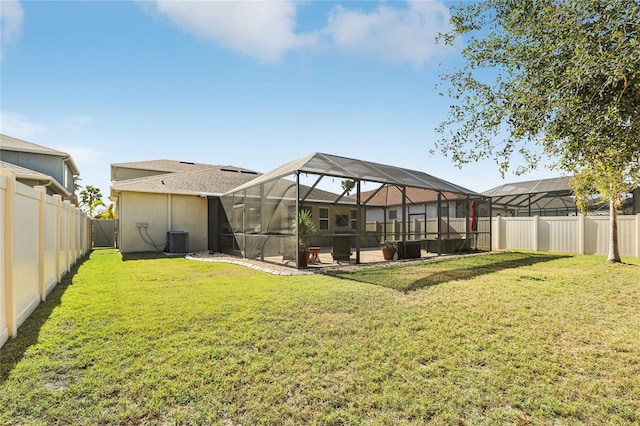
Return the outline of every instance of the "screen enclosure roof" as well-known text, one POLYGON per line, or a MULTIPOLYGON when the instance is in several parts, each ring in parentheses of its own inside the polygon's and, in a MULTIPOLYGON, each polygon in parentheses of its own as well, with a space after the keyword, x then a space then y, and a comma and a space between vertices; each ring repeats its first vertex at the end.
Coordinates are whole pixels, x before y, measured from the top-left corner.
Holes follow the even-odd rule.
POLYGON ((565 205, 575 205, 575 202, 570 184, 571 176, 560 177, 522 182, 507 183, 483 192, 483 195, 491 197, 494 205, 499 205, 516 208, 523 208, 536 203, 539 201, 552 199, 563 200, 565 205))
POLYGON ((383 184, 420 188, 453 193, 478 197, 484 196, 476 192, 423 172, 372 162, 321 153, 314 153, 287 163, 244 184, 228 192, 228 194, 297 173, 306 173, 360 181, 375 182, 383 184))

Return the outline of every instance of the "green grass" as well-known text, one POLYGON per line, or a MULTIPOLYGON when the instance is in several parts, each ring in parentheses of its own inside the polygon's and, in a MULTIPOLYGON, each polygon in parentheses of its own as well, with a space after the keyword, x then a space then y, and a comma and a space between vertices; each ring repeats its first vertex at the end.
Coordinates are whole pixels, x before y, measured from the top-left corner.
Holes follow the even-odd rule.
POLYGON ((0 424, 292 424, 554 424, 640 424, 640 260, 624 259, 634 264, 608 264, 603 257, 505 253, 403 267, 328 276, 276 276, 235 265, 164 258, 123 260, 115 250, 98 250, 69 279, 58 287, 0 351, 0 424))

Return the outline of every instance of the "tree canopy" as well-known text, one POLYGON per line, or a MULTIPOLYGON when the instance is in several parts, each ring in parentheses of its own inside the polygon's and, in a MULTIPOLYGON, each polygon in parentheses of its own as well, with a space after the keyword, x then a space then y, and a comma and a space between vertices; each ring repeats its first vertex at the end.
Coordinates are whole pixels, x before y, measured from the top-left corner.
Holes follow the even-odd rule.
POLYGON ((494 159, 503 175, 511 168, 513 156, 520 156, 521 163, 515 168, 518 174, 537 167, 543 157, 550 159, 552 168, 578 175, 585 174, 584 179, 576 179, 575 190, 616 188, 616 194, 605 194, 612 200, 619 196, 619 191, 629 191, 640 184, 640 2, 633 0, 556 0, 544 1, 522 0, 490 0, 479 3, 463 3, 452 8, 453 31, 440 37, 449 45, 462 36, 466 44, 462 52, 465 62, 461 68, 442 74, 442 79, 454 101, 447 118, 437 129, 442 135, 435 148, 459 165, 487 158, 494 159), (590 179, 593 170, 600 170, 605 179, 590 179))
POLYGON ((86 185, 80 193, 80 206, 84 208, 88 212, 90 217, 93 217, 93 211, 95 207, 97 202, 102 200, 102 195, 100 189, 91 185, 86 185))

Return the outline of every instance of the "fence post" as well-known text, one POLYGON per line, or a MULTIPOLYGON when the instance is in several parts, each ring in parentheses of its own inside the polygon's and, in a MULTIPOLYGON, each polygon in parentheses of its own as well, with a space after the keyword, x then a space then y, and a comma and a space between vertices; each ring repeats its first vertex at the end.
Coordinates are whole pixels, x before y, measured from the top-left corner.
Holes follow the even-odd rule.
POLYGON ((583 255, 584 255, 586 250, 585 247, 585 218, 584 214, 580 213, 578 216, 578 254, 583 255))
POLYGON ((640 257, 640 214, 639 212, 636 216, 636 257, 640 257))
POLYGON ((83 218, 84 229, 85 231, 83 235, 85 237, 83 241, 82 251, 82 255, 85 255, 93 245, 89 242, 92 240, 92 226, 91 228, 92 223, 85 215, 83 218))
POLYGON ((60 224, 61 220, 61 207, 62 209, 61 196, 57 194, 53 196, 55 203, 55 263, 56 283, 59 283, 61 280, 60 267, 60 262, 61 228, 60 224))
POLYGON ((35 186, 34 189, 39 192, 40 197, 39 202, 39 212, 38 255, 38 278, 40 298, 43 303, 46 299, 46 295, 44 271, 45 255, 46 219, 46 188, 43 186, 35 186))
POLYGON ((77 228, 76 208, 71 202, 69 207, 71 215, 70 220, 71 220, 70 231, 70 239, 69 254, 70 258, 69 263, 69 270, 76 262, 76 240, 77 228))
POLYGON ((74 262, 72 263, 76 264, 80 256, 79 257, 80 248, 79 250, 80 243, 79 245, 80 237, 80 215, 81 209, 75 206, 74 211, 74 248, 73 246, 74 262))
POLYGON ((15 172, 8 170, 0 170, 0 174, 4 175, 7 179, 4 207, 4 235, 3 248, 4 252, 3 267, 5 286, 5 293, 3 296, 5 300, 5 310, 9 337, 15 337, 17 333, 16 303, 15 296, 14 261, 14 211, 15 189, 15 172))
POLYGON ((539 247, 539 217, 540 216, 536 215, 533 218, 533 250, 537 252, 539 247))
POLYGON ((64 253, 65 257, 65 269, 66 267, 65 273, 69 272, 71 268, 70 258, 69 251, 70 253, 71 221, 71 205, 69 200, 64 200, 63 204, 66 211, 65 241, 64 253))
POLYGON ((501 217, 502 216, 498 215, 495 218, 496 222, 495 231, 496 249, 499 250, 502 248, 501 245, 501 217))

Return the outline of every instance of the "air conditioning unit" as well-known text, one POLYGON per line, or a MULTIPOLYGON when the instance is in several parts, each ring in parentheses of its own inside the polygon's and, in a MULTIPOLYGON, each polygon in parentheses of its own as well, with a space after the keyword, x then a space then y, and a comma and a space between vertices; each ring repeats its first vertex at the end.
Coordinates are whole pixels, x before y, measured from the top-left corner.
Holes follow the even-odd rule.
POLYGON ((184 231, 167 231, 167 253, 189 253, 189 233, 184 231))

